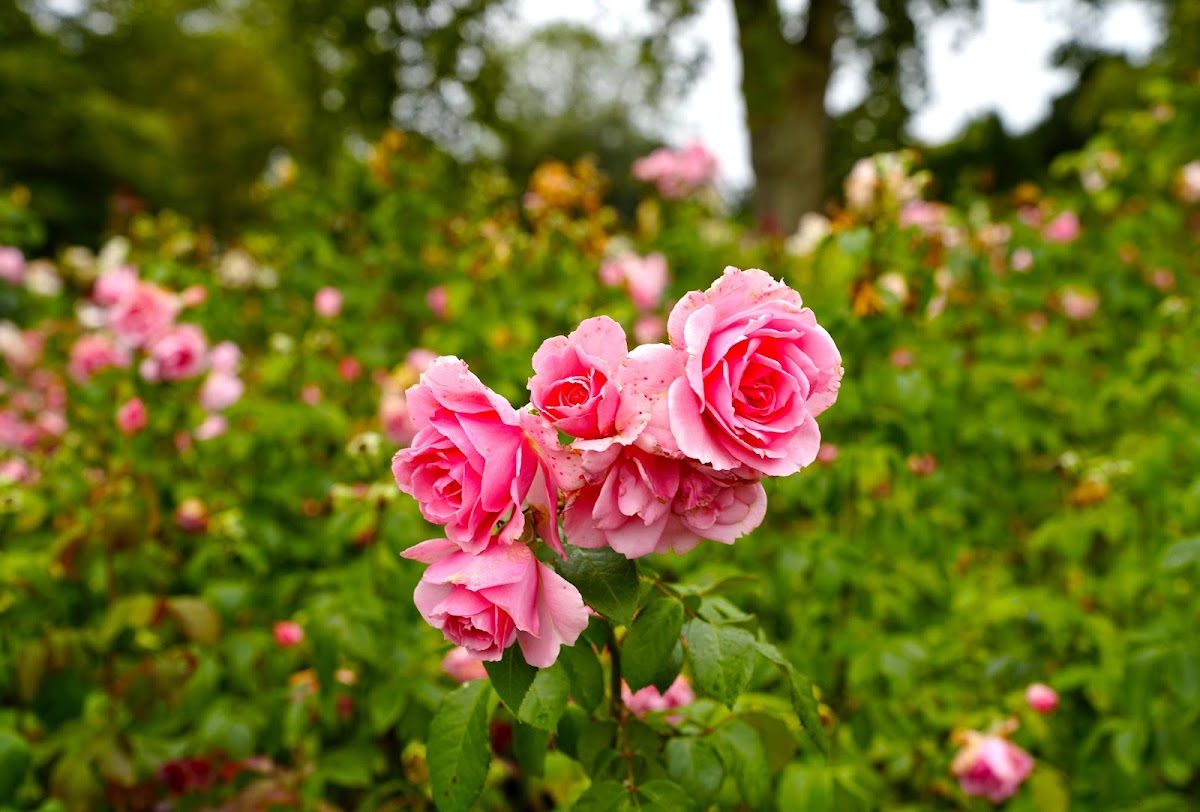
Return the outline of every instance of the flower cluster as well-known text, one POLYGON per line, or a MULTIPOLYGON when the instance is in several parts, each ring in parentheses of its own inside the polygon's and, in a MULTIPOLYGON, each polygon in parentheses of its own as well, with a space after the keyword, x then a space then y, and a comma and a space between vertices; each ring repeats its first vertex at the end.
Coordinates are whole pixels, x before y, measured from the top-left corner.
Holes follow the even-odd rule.
POLYGON ((677 151, 662 147, 633 162, 632 173, 635 178, 641 181, 655 184, 660 194, 667 199, 682 199, 688 197, 696 190, 714 182, 717 176, 718 166, 715 155, 701 143, 695 142, 677 151))
POLYGON ((730 268, 706 291, 689 292, 669 313, 669 344, 643 344, 629 351, 624 329, 606 316, 585 319, 571 335, 548 338, 534 354, 529 406, 518 410, 478 380, 460 359, 445 356, 432 362, 405 397, 415 432, 411 446, 396 453, 392 469, 399 488, 416 499, 426 519, 445 528, 446 537, 417 544, 404 555, 429 565, 414 597, 425 620, 478 659, 495 661, 516 641, 529 664, 545 668, 556 660, 561 645, 572 645, 587 623, 587 610, 577 589, 534 555, 527 542, 538 536, 557 554, 564 554, 558 519, 571 543, 581 548, 609 548, 629 558, 670 551, 685 553, 706 539, 728 544, 758 526, 767 511, 762 477, 791 475, 815 460, 821 443, 816 417, 835 401, 842 374, 841 359, 834 342, 794 291, 762 271, 730 268))

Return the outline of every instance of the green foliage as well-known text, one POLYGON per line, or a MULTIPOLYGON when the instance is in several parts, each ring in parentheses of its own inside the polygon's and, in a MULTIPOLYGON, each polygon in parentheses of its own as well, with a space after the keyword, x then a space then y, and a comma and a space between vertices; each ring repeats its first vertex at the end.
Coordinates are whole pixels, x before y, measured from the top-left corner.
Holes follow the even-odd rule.
MULTIPOLYGON (((627 229, 602 201, 603 180, 586 163, 534 175, 539 209, 500 172, 466 169, 400 132, 385 134, 364 158, 341 154, 328 178, 301 165, 263 190, 267 219, 216 250, 179 217, 141 215, 97 256, 72 250, 37 265, 38 284, 0 286, 0 318, 45 335, 40 362, 22 362, 5 327, 4 414, 25 409, 10 393, 61 381, 67 430, 0 453, 0 803, 19 810, 149 809, 167 799, 178 808, 477 809, 970 809, 950 773, 955 732, 1018 718, 1013 739, 1037 759, 1010 809, 1188 808, 1199 776, 1200 657, 1194 644, 1200 459, 1195 202, 1186 202, 1179 171, 1194 155, 1200 96, 1195 86, 1148 84, 1145 110, 1116 118, 1083 150, 1053 165, 1054 197, 1028 196, 1019 215, 974 198, 927 228, 898 226, 898 200, 846 212, 810 250, 744 231, 700 201, 643 200, 627 229), (417 347, 458 355, 499 392, 520 403, 535 347, 600 312, 631 328, 641 315, 623 291, 599 283, 599 264, 622 247, 669 257, 669 301, 710 282, 725 264, 764 268, 798 289, 839 344, 847 372, 836 404, 820 418, 827 453, 797 477, 766 483, 771 507, 762 527, 730 546, 707 542, 690 555, 627 560, 611 551, 574 549, 544 562, 575 584, 598 615, 550 669, 530 668, 515 643, 482 679, 457 688, 439 663, 448 646, 423 623, 411 600, 421 570, 398 553, 437 534, 391 481, 380 401, 416 380, 404 356, 417 347), (181 317, 243 347, 246 390, 222 436, 200 439, 199 380, 151 385, 132 370, 107 370, 80 384, 63 373, 96 272, 126 262, 173 291, 199 285, 209 296, 181 317), (150 423, 134 437, 115 431, 113 408, 136 394, 145 401, 150 423), (1082 223, 1073 242, 1050 242, 1036 223, 1071 208, 1082 223), (1054 714, 1037 716, 1021 700, 1025 685, 1047 681, 1062 697, 1054 714), (344 292, 342 315, 319 319, 310 303, 324 284, 344 292), (640 691, 677 697, 656 711, 637 704, 640 691), (297 623, 304 639, 274 633, 278 621, 297 623), (425 301, 440 286, 447 298, 444 312, 425 301)), ((0 220, 21 246, 35 224, 18 190, 0 220)))

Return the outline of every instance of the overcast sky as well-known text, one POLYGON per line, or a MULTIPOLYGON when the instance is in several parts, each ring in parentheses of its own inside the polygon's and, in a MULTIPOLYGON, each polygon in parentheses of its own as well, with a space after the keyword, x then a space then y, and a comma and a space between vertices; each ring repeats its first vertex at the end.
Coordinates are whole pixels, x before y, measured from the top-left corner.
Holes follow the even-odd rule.
MULTIPOLYGON (((980 0, 979 21, 967 24, 962 20, 939 20, 920 33, 925 41, 930 103, 916 114, 911 130, 916 138, 933 143, 952 138, 969 119, 990 110, 998 110, 1007 128, 1019 132, 1036 124, 1049 110, 1050 100, 1071 87, 1072 74, 1048 66, 1049 56, 1075 27, 1087 22, 1096 43, 1122 50, 1135 59, 1144 59, 1157 43, 1157 27, 1144 2, 1117 0, 1097 19, 1082 18, 1078 0, 980 0)), ((740 90, 740 70, 731 0, 707 0, 701 14, 684 35, 690 43, 702 40, 710 51, 707 68, 666 130, 665 138, 678 144, 699 137, 720 156, 724 182, 734 186, 748 185, 752 177, 740 90)), ((642 0, 518 0, 519 17, 531 27, 560 19, 586 23, 609 35, 640 33, 649 25, 642 0)), ((863 91, 862 79, 850 65, 836 72, 826 101, 834 113, 855 106, 863 91)), ((783 0, 784 8, 801 8, 804 0, 783 0)))

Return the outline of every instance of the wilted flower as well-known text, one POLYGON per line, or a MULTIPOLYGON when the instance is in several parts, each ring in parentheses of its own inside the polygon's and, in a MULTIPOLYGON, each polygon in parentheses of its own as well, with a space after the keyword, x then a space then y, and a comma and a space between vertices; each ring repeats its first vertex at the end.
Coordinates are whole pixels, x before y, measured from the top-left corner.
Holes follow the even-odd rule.
POLYGON ((195 533, 202 532, 207 528, 209 519, 208 510, 202 501, 193 496, 182 501, 176 509, 174 518, 178 527, 186 532, 195 533))

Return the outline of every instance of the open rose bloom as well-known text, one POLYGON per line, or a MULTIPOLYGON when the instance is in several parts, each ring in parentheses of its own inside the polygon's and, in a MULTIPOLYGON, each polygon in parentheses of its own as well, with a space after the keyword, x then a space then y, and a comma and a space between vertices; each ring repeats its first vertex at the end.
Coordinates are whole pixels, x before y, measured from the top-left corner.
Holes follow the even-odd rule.
POLYGON ((425 519, 444 528, 445 537, 414 546, 404 556, 429 565, 414 597, 425 619, 476 660, 497 661, 509 646, 518 645, 527 663, 544 668, 554 663, 562 645, 572 645, 587 624, 588 610, 576 588, 534 554, 531 545, 544 542, 555 555, 565 556, 567 543, 583 548, 609 548, 630 559, 657 553, 686 553, 707 540, 730 545, 764 521, 767 497, 761 479, 795 473, 815 460, 821 440, 816 418, 835 401, 843 370, 837 346, 796 292, 762 271, 728 268, 708 291, 688 293, 668 316, 669 343, 629 347, 624 328, 606 316, 587 319, 568 335, 548 338, 533 356, 529 407, 518 409, 483 384, 459 358, 434 359, 402 399, 413 432, 410 445, 395 454, 392 469, 399 489, 415 498, 425 519))

